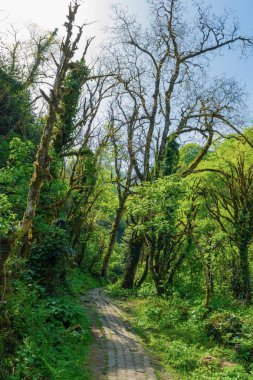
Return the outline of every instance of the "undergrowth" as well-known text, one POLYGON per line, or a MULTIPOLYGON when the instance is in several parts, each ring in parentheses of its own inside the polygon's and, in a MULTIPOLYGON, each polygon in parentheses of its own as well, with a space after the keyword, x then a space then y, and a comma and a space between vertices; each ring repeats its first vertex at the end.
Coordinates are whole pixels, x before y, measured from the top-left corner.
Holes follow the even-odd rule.
POLYGON ((97 281, 90 276, 77 269, 69 271, 68 281, 69 287, 62 295, 46 296, 44 288, 35 284, 29 277, 12 283, 12 291, 9 295, 5 307, 5 316, 2 321, 0 343, 0 379, 5 380, 85 380, 90 378, 87 362, 91 341, 91 334, 89 328, 89 320, 79 298, 79 293, 90 288, 97 286, 97 281))
POLYGON ((109 294, 117 300, 122 308, 130 315, 133 326, 149 340, 149 346, 160 359, 162 364, 169 372, 176 373, 175 379, 204 380, 226 380, 230 379, 249 380, 253 378, 253 328, 252 323, 253 307, 231 302, 229 307, 227 299, 222 299, 222 294, 213 300, 212 311, 206 318, 202 298, 193 299, 185 297, 176 292, 167 298, 160 298, 156 296, 152 285, 147 283, 139 290, 125 290, 120 288, 118 283, 108 286, 109 294))

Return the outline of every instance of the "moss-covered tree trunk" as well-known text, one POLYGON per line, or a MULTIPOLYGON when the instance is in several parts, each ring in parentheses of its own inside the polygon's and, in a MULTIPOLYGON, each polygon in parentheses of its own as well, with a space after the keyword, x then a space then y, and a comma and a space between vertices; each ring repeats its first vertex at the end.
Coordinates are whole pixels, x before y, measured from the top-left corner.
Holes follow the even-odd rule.
POLYGON ((231 279, 231 287, 233 296, 235 299, 239 299, 240 297, 240 290, 241 286, 240 275, 238 268, 239 268, 238 257, 233 257, 231 265, 232 270, 231 279))
POLYGON ((147 275, 148 275, 149 265, 149 259, 150 259, 149 255, 147 255, 145 260, 145 264, 143 272, 139 279, 138 278, 135 284, 136 287, 139 288, 140 288, 146 279, 147 275))
POLYGON ((44 180, 48 179, 48 167, 50 163, 49 149, 51 141, 52 141, 53 129, 57 120, 57 116, 63 93, 63 87, 66 76, 69 69, 71 60, 73 57, 82 33, 82 29, 81 27, 78 34, 73 42, 71 42, 75 18, 79 6, 76 1, 74 4, 69 6, 68 22, 65 23, 66 29, 67 30, 66 37, 61 46, 61 54, 60 61, 57 65, 57 71, 55 77, 54 84, 49 97, 42 93, 47 101, 49 107, 48 114, 46 118, 46 124, 43 131, 34 164, 34 170, 29 189, 26 208, 20 227, 18 234, 19 236, 24 236, 31 226, 37 207, 40 194, 40 190, 44 180))
POLYGON ((250 302, 252 297, 251 294, 251 290, 250 273, 248 257, 248 245, 247 243, 242 241, 242 243, 239 248, 240 262, 241 281, 240 292, 240 298, 246 302, 250 302))
POLYGON ((103 277, 107 277, 108 273, 109 264, 111 256, 112 255, 116 240, 117 234, 123 214, 124 210, 124 202, 121 202, 116 212, 116 216, 110 235, 109 245, 106 253, 104 257, 103 262, 101 273, 102 278, 103 277))
POLYGON ((11 238, 0 238, 0 296, 3 296, 5 289, 4 290, 5 284, 4 266, 6 262, 6 261, 8 258, 12 243, 13 242, 11 238))
POLYGON ((133 232, 132 236, 129 243, 129 253, 127 259, 123 281, 121 286, 125 289, 132 289, 134 286, 135 277, 137 269, 143 249, 144 245, 144 240, 143 236, 138 236, 136 232, 133 232))
POLYGON ((1 257, 2 267, 9 256, 13 245, 16 241, 24 237, 30 229, 36 212, 39 200, 41 187, 44 181, 50 179, 49 166, 51 159, 49 152, 50 145, 53 137, 53 130, 57 120, 57 117, 62 96, 62 90, 66 75, 70 67, 71 60, 73 57, 82 34, 82 28, 79 28, 79 32, 72 42, 72 38, 74 23, 77 11, 79 6, 76 0, 73 3, 69 5, 68 20, 65 24, 66 28, 66 36, 64 41, 62 42, 60 52, 60 60, 57 64, 57 68, 53 86, 48 97, 41 89, 41 92, 48 104, 48 113, 46 117, 46 122, 42 134, 39 146, 37 150, 36 159, 34 163, 34 171, 30 183, 25 211, 22 220, 18 229, 9 235, 8 243, 4 243, 4 253, 2 253, 3 249, 1 249, 1 257))

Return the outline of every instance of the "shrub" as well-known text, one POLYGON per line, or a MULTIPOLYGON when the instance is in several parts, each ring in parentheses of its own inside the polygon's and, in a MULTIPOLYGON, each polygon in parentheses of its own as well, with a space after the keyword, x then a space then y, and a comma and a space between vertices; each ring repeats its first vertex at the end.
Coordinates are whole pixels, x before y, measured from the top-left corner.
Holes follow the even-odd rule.
POLYGON ((45 230, 39 240, 34 242, 32 247, 30 261, 30 268, 33 274, 33 278, 46 289, 46 293, 51 294, 57 292, 61 292, 63 288, 66 288, 66 260, 69 255, 72 254, 71 248, 69 244, 68 234, 64 229, 54 225, 50 226, 46 226, 45 230))
MULTIPOLYGON (((8 380, 49 380, 54 379, 69 380, 70 378, 74 380, 82 380, 89 379, 88 373, 83 367, 90 340, 89 321, 82 306, 76 302, 75 298, 68 296, 51 298, 44 298, 38 293, 37 286, 31 283, 27 284, 19 280, 15 286, 8 308, 9 318, 12 322, 12 336, 15 341, 13 345, 8 347, 8 352, 5 351, 5 356, 1 361, 0 378, 8 380)), ((11 338, 8 337, 8 344, 11 338)))
POLYGON ((166 362, 173 366, 173 367, 179 371, 187 372, 195 369, 198 365, 199 355, 199 351, 197 346, 193 345, 189 345, 185 344, 182 340, 175 340, 167 343, 166 346, 163 342, 164 355, 166 359, 166 362))
POLYGON ((230 343, 235 338, 239 336, 242 330, 242 323, 240 319, 234 314, 229 312, 223 312, 221 313, 217 313, 210 317, 208 321, 205 326, 207 332, 209 336, 213 337, 218 343, 222 343, 226 344, 230 343))

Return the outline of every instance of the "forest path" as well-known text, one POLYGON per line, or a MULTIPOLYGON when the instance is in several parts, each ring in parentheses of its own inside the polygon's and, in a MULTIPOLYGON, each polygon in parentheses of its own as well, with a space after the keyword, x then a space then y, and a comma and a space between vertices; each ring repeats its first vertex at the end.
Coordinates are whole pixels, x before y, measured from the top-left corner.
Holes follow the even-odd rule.
POLYGON ((105 344, 104 349, 106 350, 107 362, 107 368, 106 375, 103 376, 103 379, 110 380, 157 380, 149 359, 147 355, 146 355, 138 338, 131 330, 128 324, 118 309, 105 297, 100 289, 94 289, 91 293, 91 297, 97 309, 102 326, 103 335, 105 338, 105 344))

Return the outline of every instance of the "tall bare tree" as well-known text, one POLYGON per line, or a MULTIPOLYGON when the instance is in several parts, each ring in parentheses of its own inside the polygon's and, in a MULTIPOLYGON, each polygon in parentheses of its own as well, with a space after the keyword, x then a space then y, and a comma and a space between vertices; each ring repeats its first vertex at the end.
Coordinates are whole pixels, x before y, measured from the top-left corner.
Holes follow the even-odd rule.
MULTIPOLYGON (((110 233, 109 244, 104 256, 103 261, 101 272, 101 277, 107 277, 109 266, 110 259, 112 255, 116 240, 117 235, 123 215, 127 198, 130 193, 130 189, 132 182, 132 169, 133 169, 131 160, 127 159, 127 154, 126 150, 122 144, 118 135, 121 131, 122 123, 129 123, 129 120, 121 120, 118 131, 115 125, 115 118, 114 114, 113 109, 111 110, 110 127, 111 142, 113 149, 115 178, 114 181, 116 185, 118 200, 118 205, 115 216, 110 233)), ((120 109, 120 100, 118 98, 117 104, 120 109)))
MULTIPOLYGON (((75 24, 75 19, 79 6, 78 1, 74 0, 69 6, 67 20, 65 24, 66 32, 66 36, 63 40, 60 46, 59 61, 54 60, 56 67, 56 72, 53 85, 48 96, 42 89, 41 92, 48 105, 48 110, 45 124, 37 151, 36 158, 34 165, 34 172, 32 176, 29 188, 27 203, 23 218, 18 227, 15 231, 10 231, 9 238, 1 240, 1 251, 3 249, 3 256, 1 259, 1 266, 0 270, 2 271, 4 264, 8 257, 12 246, 15 241, 25 236, 31 227, 36 211, 39 200, 41 187, 44 181, 49 180, 49 167, 51 160, 49 153, 49 149, 53 139, 53 132, 60 109, 60 105, 62 98, 65 78, 70 68, 82 34, 84 25, 78 28, 77 34, 73 36, 75 24)), ((34 77, 37 65, 35 61, 30 77, 34 77)))
MULTIPOLYGON (((240 35, 237 24, 233 21, 233 17, 227 13, 219 17, 210 13, 209 9, 201 6, 196 6, 191 9, 193 16, 191 21, 187 16, 188 9, 182 0, 149 0, 151 24, 145 29, 140 25, 135 17, 130 15, 121 8, 115 7, 114 25, 111 29, 113 43, 110 48, 111 56, 111 65, 114 64, 119 91, 125 94, 122 109, 129 119, 135 117, 134 127, 126 129, 128 145, 128 154, 139 182, 150 180, 161 175, 161 165, 168 160, 167 153, 168 144, 184 135, 204 140, 203 147, 199 154, 182 175, 187 175, 196 168, 211 146, 215 133, 224 134, 230 128, 240 133, 240 126, 244 125, 241 117, 244 106, 243 92, 233 79, 213 79, 208 76, 208 69, 215 53, 219 53, 225 49, 240 48, 244 51, 252 46, 252 39, 240 35)), ((127 268, 135 273, 136 268, 127 268)), ((139 264, 135 259, 135 265, 139 264)))

